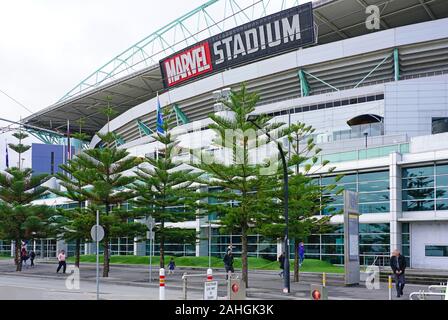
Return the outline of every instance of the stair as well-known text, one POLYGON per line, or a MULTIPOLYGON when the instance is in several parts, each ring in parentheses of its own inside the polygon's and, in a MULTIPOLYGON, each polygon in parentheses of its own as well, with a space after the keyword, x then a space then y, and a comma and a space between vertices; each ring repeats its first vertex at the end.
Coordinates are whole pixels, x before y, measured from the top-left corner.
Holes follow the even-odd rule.
MULTIPOLYGON (((448 280, 448 276, 438 274, 422 273, 418 273, 406 272, 405 275, 406 283, 412 284, 427 285, 433 285, 446 284, 448 280)), ((380 282, 388 282, 388 276, 393 274, 390 272, 385 272, 383 270, 380 274, 380 282)), ((392 279, 394 280, 394 276, 392 279)))

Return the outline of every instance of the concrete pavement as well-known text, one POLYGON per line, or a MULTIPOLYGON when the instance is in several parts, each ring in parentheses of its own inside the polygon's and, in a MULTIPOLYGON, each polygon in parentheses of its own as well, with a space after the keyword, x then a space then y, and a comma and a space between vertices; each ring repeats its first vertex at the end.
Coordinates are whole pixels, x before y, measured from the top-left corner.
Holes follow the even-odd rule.
MULTIPOLYGON (((34 268, 24 268, 22 272, 16 272, 12 260, 0 260, 0 288, 4 295, 0 295, 0 299, 8 299, 8 296, 21 299, 25 296, 31 299, 54 299, 59 297, 65 299, 94 299, 96 290, 95 283, 96 273, 95 264, 82 264, 79 272, 80 278, 80 287, 79 291, 66 289, 65 282, 68 275, 56 274, 57 265, 37 262, 34 268), (5 291, 10 293, 5 296, 5 291)), ((103 299, 158 299, 158 270, 154 267, 152 283, 149 283, 149 267, 140 265, 127 266, 113 264, 111 269, 109 278, 101 278, 101 291, 105 290, 103 299)), ((314 274, 300 273, 300 283, 291 282, 291 294, 287 295, 282 294, 283 281, 276 271, 251 271, 249 279, 250 288, 246 291, 249 299, 286 299, 309 300, 311 283, 320 283, 320 274, 314 274)), ((327 282, 329 300, 388 300, 388 291, 387 284, 381 282, 379 290, 369 290, 362 284, 357 287, 344 287, 342 275, 329 275, 327 282)), ((167 275, 166 283, 167 299, 182 300, 182 275, 185 271, 190 276, 187 283, 188 289, 188 299, 202 299, 203 285, 205 278, 205 270, 200 270, 189 268, 178 268, 174 275, 167 275)), ((219 288, 219 296, 224 297, 226 293, 226 286, 225 277, 220 270, 214 270, 214 280, 218 280, 219 288)), ((405 296, 399 299, 408 299, 409 292, 427 289, 427 286, 415 285, 406 285, 405 296)), ((392 292, 393 299, 396 299, 394 288, 392 292)))

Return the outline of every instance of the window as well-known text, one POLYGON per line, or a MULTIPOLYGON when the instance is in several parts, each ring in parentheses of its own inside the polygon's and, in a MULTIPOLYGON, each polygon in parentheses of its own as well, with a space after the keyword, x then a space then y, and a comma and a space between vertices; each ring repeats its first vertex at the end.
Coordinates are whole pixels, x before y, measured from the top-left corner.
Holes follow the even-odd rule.
POLYGON ((426 245, 425 248, 425 256, 430 257, 448 257, 448 245, 426 245))
POLYGON ((334 101, 334 107, 338 107, 341 106, 341 101, 334 101))
POLYGON ((379 94, 375 96, 375 100, 384 100, 384 94, 379 94))

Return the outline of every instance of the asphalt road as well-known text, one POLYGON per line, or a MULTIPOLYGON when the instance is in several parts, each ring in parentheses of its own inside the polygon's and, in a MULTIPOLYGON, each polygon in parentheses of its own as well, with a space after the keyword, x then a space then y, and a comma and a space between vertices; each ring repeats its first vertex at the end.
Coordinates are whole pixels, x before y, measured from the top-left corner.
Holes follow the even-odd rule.
MULTIPOLYGON (((67 278, 74 275, 70 273, 70 265, 67 274, 56 274, 56 264, 41 263, 37 262, 35 267, 24 268, 22 272, 15 272, 15 267, 12 260, 0 260, 0 299, 96 299, 96 269, 94 264, 82 264, 79 273, 79 289, 75 288, 71 289, 66 287, 67 278)), ((149 267, 143 266, 112 265, 109 278, 100 278, 101 299, 159 299, 158 270, 153 270, 153 278, 150 284, 149 279, 149 267)), ((291 282, 291 294, 287 295, 282 293, 283 281, 275 271, 256 271, 250 273, 247 293, 248 299, 310 299, 310 283, 320 283, 322 275, 301 273, 301 280, 299 284, 291 282)), ((363 285, 356 287, 344 287, 342 275, 327 275, 327 284, 329 300, 388 300, 388 285, 381 282, 379 290, 369 290, 363 285)), ((205 270, 200 270, 188 268, 178 268, 174 274, 166 276, 166 299, 182 300, 182 274, 187 273, 188 299, 202 299, 204 281, 206 277, 205 270)), ((214 280, 218 281, 219 288, 218 296, 222 297, 226 296, 226 281, 222 270, 214 270, 214 280)), ((410 292, 427 289, 427 286, 411 285, 406 285, 405 296, 399 299, 408 299, 410 292)), ((393 288, 393 299, 395 299, 395 293, 393 288)), ((73 282, 69 282, 69 286, 73 286, 73 282)))

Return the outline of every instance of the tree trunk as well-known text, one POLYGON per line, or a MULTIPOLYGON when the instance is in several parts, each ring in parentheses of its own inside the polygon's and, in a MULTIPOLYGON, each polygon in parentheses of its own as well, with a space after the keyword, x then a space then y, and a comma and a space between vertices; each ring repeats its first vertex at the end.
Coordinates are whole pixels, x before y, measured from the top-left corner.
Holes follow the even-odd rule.
POLYGON ((300 240, 296 239, 294 241, 294 282, 299 282, 299 257, 298 255, 299 241, 300 240))
POLYGON ((15 256, 14 258, 16 266, 16 272, 18 272, 22 271, 21 254, 21 243, 20 239, 16 239, 15 242, 15 256))
POLYGON ((103 272, 103 277, 108 277, 110 264, 109 265, 110 260, 109 245, 109 239, 110 238, 106 237, 104 239, 104 253, 103 272))
POLYGON ((80 239, 76 239, 75 252, 75 267, 79 268, 80 264, 80 251, 81 241, 80 239))
POLYGON ((242 261, 242 280, 245 284, 246 288, 248 288, 248 246, 247 231, 243 228, 241 237, 242 241, 242 257, 241 255, 242 261))
POLYGON ((164 262, 165 258, 164 246, 165 242, 165 237, 163 233, 162 233, 160 237, 160 268, 164 268, 165 266, 164 262))

